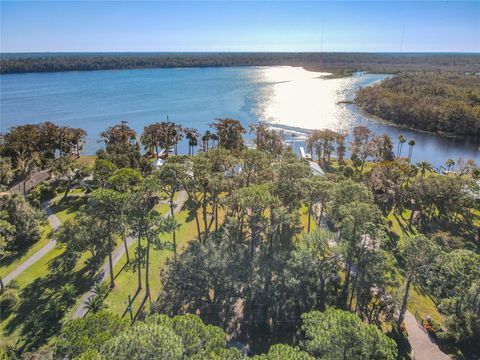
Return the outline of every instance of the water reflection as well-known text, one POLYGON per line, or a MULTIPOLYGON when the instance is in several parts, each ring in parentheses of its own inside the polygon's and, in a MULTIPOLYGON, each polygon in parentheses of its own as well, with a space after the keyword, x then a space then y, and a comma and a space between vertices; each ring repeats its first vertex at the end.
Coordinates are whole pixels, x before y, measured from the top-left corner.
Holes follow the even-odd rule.
MULTIPOLYGON (((289 67, 231 67, 227 68, 153 69, 17 74, 0 75, 0 131, 6 131, 9 127, 20 124, 48 121, 85 129, 89 135, 83 153, 92 154, 101 146, 98 142, 101 131, 125 119, 140 135, 145 125, 165 120, 167 115, 173 121, 188 127, 194 127, 203 133, 215 118, 229 117, 241 120, 245 127, 259 119, 271 122, 276 126, 292 128, 305 135, 307 129, 325 128, 350 130, 357 125, 366 125, 378 134, 389 134, 395 141, 401 132, 407 139, 415 138, 416 144, 413 153, 413 161, 428 160, 438 167, 448 158, 473 158, 480 164, 480 156, 477 145, 461 140, 448 139, 429 134, 407 131, 379 123, 361 112, 355 106, 339 102, 353 99, 358 88, 384 79, 385 75, 361 74, 341 79, 324 79, 321 73, 310 72, 301 68, 289 67)), ((187 143, 180 145, 181 151, 187 152, 187 143)))
POLYGON ((351 77, 339 79, 324 79, 324 73, 309 72, 300 68, 280 67, 282 68, 267 68, 262 70, 263 80, 272 85, 263 89, 258 102, 253 112, 260 120, 267 121, 278 127, 296 130, 297 132, 307 134, 303 129, 314 129, 327 128, 335 130, 351 130, 354 126, 363 125, 368 127, 377 134, 388 134, 395 142, 401 133, 408 139, 416 139, 416 144, 413 149, 412 162, 427 160, 437 167, 442 166, 447 158, 457 159, 461 157, 465 159, 473 159, 480 164, 480 153, 478 145, 470 141, 462 139, 452 139, 421 132, 403 129, 386 124, 373 118, 359 109, 354 104, 343 103, 353 99, 357 90, 361 87, 371 85, 388 77, 389 75, 368 74, 358 73, 351 77))

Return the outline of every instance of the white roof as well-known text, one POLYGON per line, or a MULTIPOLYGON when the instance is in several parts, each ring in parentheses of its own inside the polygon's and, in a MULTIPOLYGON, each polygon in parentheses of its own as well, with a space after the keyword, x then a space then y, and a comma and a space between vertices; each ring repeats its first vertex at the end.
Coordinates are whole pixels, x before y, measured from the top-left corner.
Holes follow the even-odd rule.
POLYGON ((300 147, 301 156, 302 160, 304 158, 309 159, 313 158, 311 156, 311 154, 307 153, 305 153, 305 151, 303 147, 300 147))
POLYGON ((324 171, 321 168, 316 162, 310 161, 308 162, 311 170, 313 174, 313 175, 317 176, 321 176, 325 175, 324 171))

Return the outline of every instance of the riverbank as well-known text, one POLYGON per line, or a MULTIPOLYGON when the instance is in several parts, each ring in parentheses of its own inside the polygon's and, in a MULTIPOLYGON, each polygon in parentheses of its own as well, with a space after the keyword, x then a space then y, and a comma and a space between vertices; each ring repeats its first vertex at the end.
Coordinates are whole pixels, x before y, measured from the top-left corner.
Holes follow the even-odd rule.
POLYGON ((480 76, 475 74, 444 73, 436 72, 420 73, 403 73, 397 76, 385 80, 374 86, 360 88, 355 97, 355 103, 369 114, 383 119, 391 123, 415 130, 425 131, 443 136, 458 137, 464 139, 469 138, 480 144, 480 76))
POLYGON ((41 72, 85 71, 94 70, 172 68, 220 67, 245 66, 287 66, 302 67, 309 71, 324 72, 349 71, 353 72, 362 70, 377 73, 392 73, 400 71, 430 70, 445 71, 465 71, 480 72, 480 54, 411 53, 259 53, 229 53, 31 53, 2 53, 0 60, 0 74, 11 74, 18 73, 41 72))
MULTIPOLYGON (((455 134, 442 132, 435 132, 424 130, 409 126, 393 122, 370 113, 365 109, 360 104, 355 101, 341 101, 337 104, 342 104, 353 105, 357 110, 360 113, 364 116, 368 116, 375 121, 380 124, 402 130, 423 134, 437 136, 445 139, 466 141, 470 143, 480 144, 480 139, 474 136, 462 135, 455 134)), ((480 145, 479 148, 480 151, 480 145)))

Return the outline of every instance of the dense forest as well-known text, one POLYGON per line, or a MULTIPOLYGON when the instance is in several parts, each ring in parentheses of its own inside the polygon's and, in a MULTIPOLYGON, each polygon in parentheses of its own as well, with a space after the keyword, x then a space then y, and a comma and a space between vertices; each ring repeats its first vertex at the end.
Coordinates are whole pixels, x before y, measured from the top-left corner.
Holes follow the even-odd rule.
POLYGON ((15 180, 26 181, 38 170, 50 170, 52 179, 38 184, 28 193, 0 193, 0 359, 162 360, 166 359, 365 360, 411 359, 411 320, 456 359, 474 359, 480 352, 480 255, 479 240, 480 204, 478 200, 480 170, 473 161, 446 161, 454 172, 442 176, 427 162, 411 163, 415 140, 408 141, 408 155, 386 135, 376 135, 364 126, 355 127, 347 144, 347 134, 325 129, 314 130, 306 142, 317 164, 298 157, 287 143, 284 133, 260 123, 251 126, 254 144, 250 149, 243 138, 247 131, 237 119, 217 119, 205 133, 167 121, 147 125, 140 136, 123 120, 100 133, 104 146, 95 156, 79 157, 86 132, 49 123, 13 126, 0 140, 0 188, 6 191, 15 180), (15 277, 11 274, 53 239, 58 243, 15 277), (178 153, 177 145, 181 140, 189 143, 188 155, 178 153), (312 165, 323 167, 325 174, 312 171, 312 165), (345 159, 345 148, 350 147, 352 157, 345 159))
POLYGON ((255 66, 272 66, 276 65, 301 66, 313 71, 327 71, 331 72, 356 71, 361 70, 380 73, 387 73, 410 70, 475 71, 480 72, 480 56, 476 54, 410 53, 49 53, 13 54, 1 54, 0 65, 0 74, 10 73, 43 72, 100 70, 120 69, 195 67, 255 66))
POLYGON ((361 89, 356 96, 356 102, 368 112, 393 123, 417 129, 453 135, 464 135, 471 136, 480 141, 480 76, 473 74, 415 72, 407 73, 386 80, 377 85, 361 89))

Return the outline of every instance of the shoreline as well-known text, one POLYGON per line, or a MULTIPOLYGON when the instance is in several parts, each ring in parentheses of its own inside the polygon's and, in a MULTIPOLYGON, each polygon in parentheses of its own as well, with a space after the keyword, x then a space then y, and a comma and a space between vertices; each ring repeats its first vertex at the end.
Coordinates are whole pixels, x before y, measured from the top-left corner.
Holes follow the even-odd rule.
POLYGON ((463 135, 459 135, 441 132, 434 132, 426 130, 416 128, 405 125, 399 124, 382 118, 370 113, 363 108, 357 103, 354 100, 349 102, 339 102, 348 105, 354 105, 358 110, 358 111, 376 121, 379 123, 400 129, 404 129, 410 131, 437 136, 449 139, 462 140, 472 141, 474 143, 480 145, 480 138, 477 142, 474 136, 463 135))
POLYGON ((354 53, 322 52, 254 52, 232 53, 213 52, 215 53, 39 53, 32 56, 18 54, 12 55, 0 54, 0 74, 36 73, 49 72, 89 71, 168 68, 202 68, 225 67, 266 66, 284 66, 301 67, 308 71, 323 72, 329 72, 334 74, 351 73, 362 71, 381 74, 388 73, 397 73, 403 71, 433 71, 480 72, 480 54, 474 53, 368 53, 364 52, 354 53))

